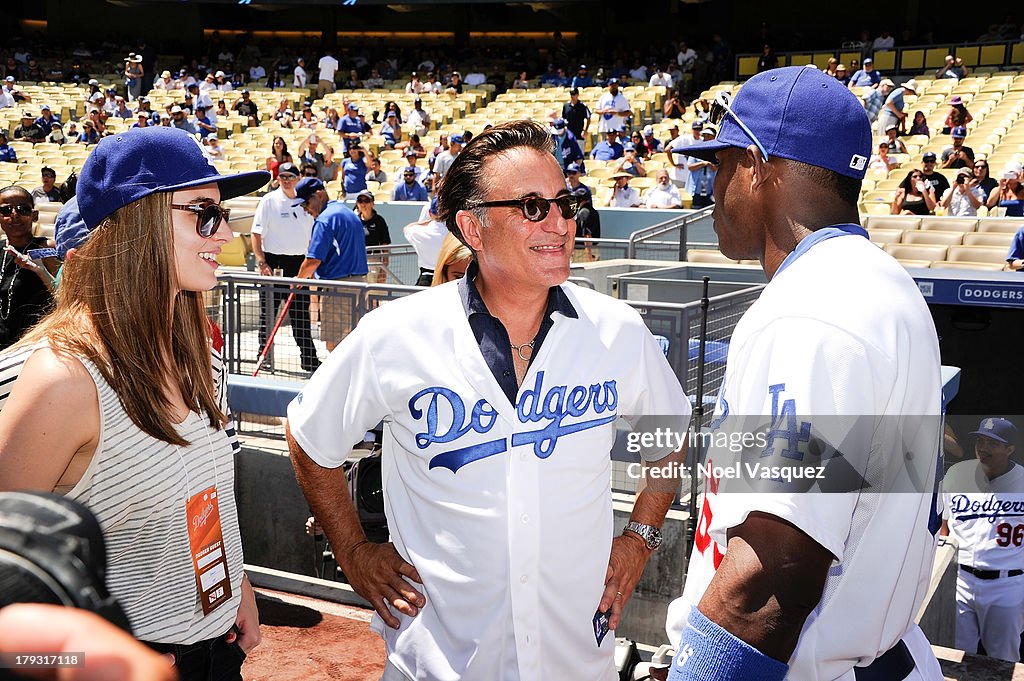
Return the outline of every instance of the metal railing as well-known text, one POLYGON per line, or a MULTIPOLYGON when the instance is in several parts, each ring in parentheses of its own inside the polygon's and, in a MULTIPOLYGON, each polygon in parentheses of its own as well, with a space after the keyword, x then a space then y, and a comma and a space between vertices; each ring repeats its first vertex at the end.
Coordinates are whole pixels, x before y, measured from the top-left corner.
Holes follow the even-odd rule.
POLYGON ((635 231, 630 236, 626 258, 634 259, 673 260, 685 261, 688 244, 688 229, 696 222, 710 218, 714 206, 707 207, 674 217, 664 222, 635 231))
MULTIPOLYGON (((306 304, 291 307, 275 337, 261 371, 262 375, 291 380, 306 378, 309 372, 302 368, 302 340, 307 333, 319 355, 325 355, 323 335, 326 321, 321 313, 327 300, 341 320, 340 335, 347 335, 364 315, 386 302, 423 290, 414 286, 318 280, 311 288, 310 281, 243 273, 222 274, 217 285, 208 298, 210 315, 221 327, 225 339, 224 354, 228 372, 251 375, 284 300, 292 293, 306 304), (308 309, 308 314, 293 314, 294 309, 308 309)), ((668 361, 688 394, 695 392, 697 367, 696 344, 699 334, 700 302, 672 303, 624 301, 638 310, 651 332, 668 340, 668 361)), ((710 298, 707 340, 711 341, 705 381, 709 393, 717 389, 724 366, 724 356, 719 352, 727 342, 738 319, 760 293, 760 285, 710 298)))

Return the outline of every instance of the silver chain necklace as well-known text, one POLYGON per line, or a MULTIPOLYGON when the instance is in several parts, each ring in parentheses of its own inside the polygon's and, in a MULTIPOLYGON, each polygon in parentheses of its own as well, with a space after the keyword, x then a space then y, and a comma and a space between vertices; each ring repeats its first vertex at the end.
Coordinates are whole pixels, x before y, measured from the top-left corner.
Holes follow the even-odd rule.
POLYGON ((527 362, 531 360, 536 338, 536 337, 529 342, 518 345, 510 344, 511 348, 515 351, 520 359, 527 362), (524 350, 529 347, 529 351, 524 356, 524 350))

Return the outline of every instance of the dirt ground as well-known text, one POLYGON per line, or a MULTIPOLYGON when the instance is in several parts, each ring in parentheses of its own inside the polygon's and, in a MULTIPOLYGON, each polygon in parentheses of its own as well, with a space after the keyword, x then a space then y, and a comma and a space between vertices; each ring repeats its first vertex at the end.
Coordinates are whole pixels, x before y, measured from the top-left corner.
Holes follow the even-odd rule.
POLYGON ((375 681, 379 679, 384 667, 384 646, 382 640, 369 629, 370 611, 257 588, 257 598, 261 621, 262 641, 245 662, 242 671, 245 681, 375 681))

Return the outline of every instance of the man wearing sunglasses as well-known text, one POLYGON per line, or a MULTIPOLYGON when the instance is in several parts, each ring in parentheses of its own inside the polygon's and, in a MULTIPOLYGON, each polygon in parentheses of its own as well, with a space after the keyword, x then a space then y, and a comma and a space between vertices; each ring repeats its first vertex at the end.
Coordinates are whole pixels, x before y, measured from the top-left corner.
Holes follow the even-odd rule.
POLYGON ((705 488, 683 595, 670 605, 666 628, 677 651, 669 681, 817 679, 835 681, 875 679, 942 681, 942 672, 916 619, 929 579, 942 510, 939 492, 942 444, 940 359, 935 327, 916 283, 897 262, 872 244, 859 224, 858 199, 872 144, 871 125, 856 95, 833 78, 814 68, 790 67, 765 71, 747 80, 734 101, 720 95, 709 114, 719 134, 686 149, 691 157, 720 162, 714 185, 714 226, 722 253, 732 260, 760 260, 769 284, 739 321, 729 343, 727 370, 714 411, 710 432, 726 441, 760 432, 768 438, 739 451, 711 445, 704 461, 723 470, 743 464, 778 468, 773 474, 742 469, 739 477, 712 479, 705 488))
MULTIPOLYGON (((388 658, 383 680, 432 679, 615 679, 613 630, 650 555, 660 542, 660 527, 679 480, 651 479, 637 498, 625 533, 613 537, 609 456, 617 415, 663 414, 666 426, 685 433, 691 407, 657 343, 635 312, 618 301, 567 283, 579 203, 565 185, 548 130, 533 121, 510 121, 476 136, 452 165, 439 192, 439 212, 449 231, 475 254, 464 278, 390 302, 365 317, 289 407, 289 442, 297 476, 354 589, 377 609, 372 626, 384 636, 388 658), (344 483, 342 451, 383 418, 385 426, 383 486, 393 544, 367 543, 344 483)), ((643 451, 644 460, 676 463, 659 472, 677 471, 686 444, 643 451)))
MULTIPOLYGON (((279 187, 260 198, 256 209, 251 230, 254 255, 261 275, 293 277, 297 276, 308 248, 314 219, 301 208, 294 205, 296 198, 296 184, 299 179, 299 170, 292 162, 279 164, 278 171, 279 187)), ((306 371, 314 371, 319 365, 316 348, 311 335, 308 294, 297 294, 289 311, 292 334, 300 351, 301 367, 306 371)), ((273 287, 269 302, 265 299, 260 306, 260 349, 265 346, 269 325, 276 316, 278 308, 289 295, 287 289, 278 285, 273 287)))

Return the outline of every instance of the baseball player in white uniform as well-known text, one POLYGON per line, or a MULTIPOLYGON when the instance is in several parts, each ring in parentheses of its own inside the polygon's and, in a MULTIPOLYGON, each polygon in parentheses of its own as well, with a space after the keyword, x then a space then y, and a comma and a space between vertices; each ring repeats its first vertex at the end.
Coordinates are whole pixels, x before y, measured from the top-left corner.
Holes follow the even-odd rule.
POLYGON ((677 650, 670 680, 851 681, 870 679, 942 679, 940 668, 914 618, 925 594, 941 519, 938 483, 942 426, 939 348, 931 316, 914 282, 901 266, 870 243, 858 220, 857 199, 871 145, 870 125, 862 106, 849 90, 815 69, 791 67, 764 72, 748 80, 734 101, 718 101, 711 116, 721 126, 717 139, 688 147, 690 155, 722 163, 714 187, 714 223, 722 252, 732 259, 760 259, 770 283, 739 322, 730 341, 726 374, 715 408, 711 431, 759 433, 765 437, 741 453, 711 446, 705 462, 717 467, 705 484, 695 542, 682 597, 670 605, 666 629, 677 650))
POLYGON ((608 80, 608 91, 602 94, 599 98, 594 112, 600 116, 598 124, 598 131, 602 133, 610 131, 622 131, 625 126, 626 118, 632 115, 629 103, 624 94, 619 91, 619 81, 615 78, 608 80))
POLYGON ((952 536, 958 544, 956 647, 967 652, 977 652, 979 640, 988 655, 1013 662, 1018 662, 1021 636, 1024 631, 1024 468, 1012 460, 1017 440, 1017 429, 1011 421, 1000 418, 985 418, 972 434, 977 436, 975 443, 976 459, 961 462, 950 468, 943 483, 945 507, 942 534, 952 536))
MULTIPOLYGON (((297 476, 353 587, 376 607, 372 627, 384 637, 388 656, 384 680, 532 681, 539 679, 615 680, 613 629, 652 551, 660 542, 659 528, 679 482, 661 483, 651 476, 622 535, 613 538, 609 456, 617 416, 668 414, 679 432, 685 432, 691 407, 656 341, 631 307, 567 283, 578 202, 566 189, 546 128, 525 120, 495 126, 472 141, 454 163, 440 192, 439 216, 476 254, 465 278, 389 303, 367 315, 288 408, 290 443, 297 476), (338 469, 351 445, 384 419, 383 488, 392 545, 367 544, 338 469)), ((682 462, 686 449, 649 452, 648 460, 682 462)))

